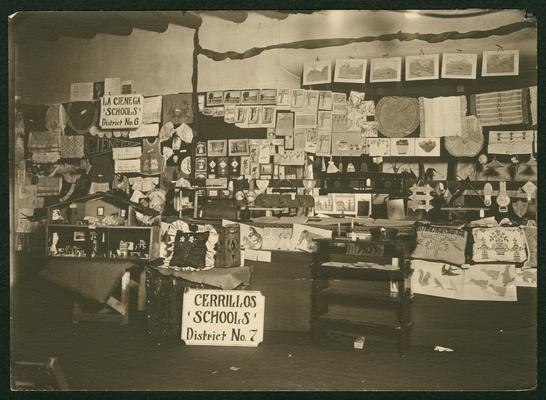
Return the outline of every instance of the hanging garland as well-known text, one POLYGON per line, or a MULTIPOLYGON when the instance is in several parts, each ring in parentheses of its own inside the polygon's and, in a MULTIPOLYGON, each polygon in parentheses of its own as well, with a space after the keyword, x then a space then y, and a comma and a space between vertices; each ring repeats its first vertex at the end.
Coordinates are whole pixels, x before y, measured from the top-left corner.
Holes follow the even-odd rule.
POLYGON ((484 38, 492 36, 503 36, 528 28, 536 28, 536 20, 526 20, 488 30, 463 32, 451 31, 435 34, 405 33, 400 31, 396 33, 373 36, 365 36, 357 38, 312 39, 252 48, 241 53, 236 51, 218 52, 213 50, 202 48, 198 43, 194 43, 197 53, 205 56, 215 61, 220 61, 228 59, 239 60, 250 58, 258 55, 267 50, 282 49, 313 49, 329 47, 342 46, 353 43, 357 43, 379 41, 390 41, 395 40, 406 41, 419 40, 431 43, 439 43, 447 40, 468 39, 475 39, 484 38))

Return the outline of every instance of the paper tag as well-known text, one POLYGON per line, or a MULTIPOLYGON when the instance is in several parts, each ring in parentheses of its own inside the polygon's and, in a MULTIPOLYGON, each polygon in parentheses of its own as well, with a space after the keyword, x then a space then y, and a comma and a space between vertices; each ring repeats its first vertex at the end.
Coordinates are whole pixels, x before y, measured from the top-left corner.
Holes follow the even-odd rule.
POLYGON ((271 262, 271 252, 269 251, 257 251, 257 261, 266 262, 271 262))

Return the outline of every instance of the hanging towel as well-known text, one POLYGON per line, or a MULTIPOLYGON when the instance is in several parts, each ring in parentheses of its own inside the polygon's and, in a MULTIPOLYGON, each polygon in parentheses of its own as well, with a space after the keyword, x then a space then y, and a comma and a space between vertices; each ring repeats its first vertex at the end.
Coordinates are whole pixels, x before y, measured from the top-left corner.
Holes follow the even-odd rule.
POLYGON ((426 137, 462 136, 463 128, 463 119, 466 114, 467 108, 466 96, 451 96, 449 97, 426 98, 422 97, 419 98, 420 118, 420 137, 426 137))
POLYGON ((525 124, 529 122, 528 101, 529 89, 516 89, 506 91, 477 94, 470 96, 471 109, 471 113, 477 116, 482 126, 489 126, 513 124, 525 124))

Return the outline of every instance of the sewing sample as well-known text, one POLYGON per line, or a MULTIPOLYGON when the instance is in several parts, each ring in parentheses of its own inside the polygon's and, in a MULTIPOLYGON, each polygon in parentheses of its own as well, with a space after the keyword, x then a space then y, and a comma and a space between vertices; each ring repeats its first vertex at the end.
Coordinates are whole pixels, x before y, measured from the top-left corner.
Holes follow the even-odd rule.
POLYGON ((61 137, 60 156, 62 158, 83 158, 85 155, 84 147, 85 145, 85 138, 83 135, 79 135, 65 136, 67 135, 61 137))
POLYGON ((467 232, 457 227, 419 225, 416 229, 416 246, 412 254, 413 258, 439 261, 443 261, 457 265, 462 265, 465 261, 465 252, 467 236, 467 232))
POLYGON ((519 154, 531 154, 533 151, 533 147, 534 131, 526 130, 528 131, 490 131, 489 135, 488 152, 492 154, 504 154, 508 155, 519 154))
POLYGON ((143 105, 142 124, 148 124, 157 123, 161 122, 162 110, 162 96, 156 96, 152 97, 147 97, 143 99, 143 105))
POLYGON ((420 124, 420 137, 426 137, 461 136, 463 131, 463 118, 466 114, 467 110, 466 96, 451 96, 447 97, 427 98, 423 97, 419 97, 420 124))
POLYGON ((114 160, 131 159, 139 158, 142 154, 142 147, 140 146, 135 146, 133 147, 125 147, 113 148, 112 151, 112 157, 114 160))
POLYGON ((155 140, 151 142, 147 139, 143 140, 142 154, 140 158, 141 164, 140 172, 145 175, 157 175, 162 173, 164 165, 164 160, 161 154, 160 143, 159 139, 156 138, 155 140))
POLYGON ((115 160, 115 167, 114 169, 115 173, 130 173, 134 172, 137 173, 141 172, 141 159, 131 159, 127 160, 115 160))
POLYGON ((506 91, 483 93, 470 96, 470 112, 477 116, 482 126, 491 126, 511 124, 524 124, 529 122, 528 116, 527 93, 524 89, 515 89, 506 91))
POLYGON ((472 232, 474 240, 473 247, 473 261, 478 262, 492 262, 499 261, 517 263, 523 262, 527 260, 525 232, 518 227, 496 227, 492 228, 474 228, 472 232))

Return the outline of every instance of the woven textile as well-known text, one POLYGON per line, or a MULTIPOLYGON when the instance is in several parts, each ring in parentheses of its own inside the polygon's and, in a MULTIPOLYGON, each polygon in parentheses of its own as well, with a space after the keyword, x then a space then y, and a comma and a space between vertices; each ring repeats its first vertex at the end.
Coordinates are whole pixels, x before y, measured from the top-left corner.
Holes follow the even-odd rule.
POLYGON ((61 158, 83 158, 85 155, 85 138, 83 135, 79 135, 65 136, 67 135, 61 137, 60 154, 61 158))
POLYGON ((525 232, 518 227, 496 227, 492 228, 476 228, 472 231, 474 240, 473 249, 473 261, 478 262, 490 262, 494 261, 515 262, 524 262, 527 258, 525 232))
POLYGON ((388 137, 405 137, 412 133, 419 125, 420 120, 419 107, 419 102, 417 99, 408 97, 385 97, 380 99, 376 107, 376 119, 379 123, 379 132, 388 137))
POLYGON ((420 121, 420 137, 428 137, 461 136, 463 132, 463 119, 466 114, 467 108, 466 96, 452 96, 448 97, 428 98, 419 97, 420 121))
POLYGON ((471 113, 477 116, 482 126, 490 126, 512 124, 524 124, 529 122, 528 113, 528 89, 518 89, 506 91, 470 95, 471 113))

